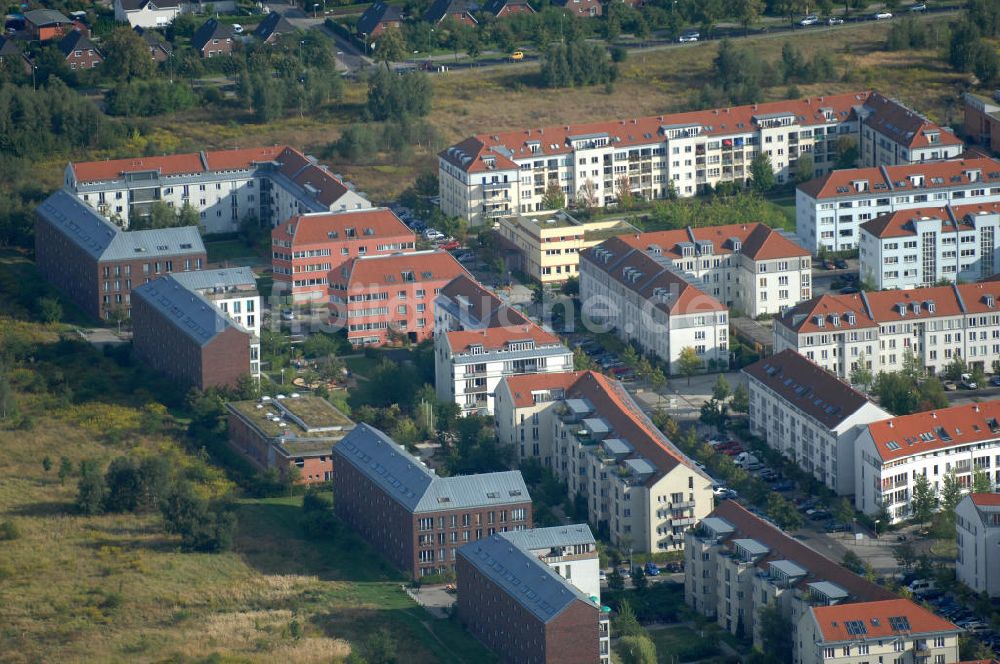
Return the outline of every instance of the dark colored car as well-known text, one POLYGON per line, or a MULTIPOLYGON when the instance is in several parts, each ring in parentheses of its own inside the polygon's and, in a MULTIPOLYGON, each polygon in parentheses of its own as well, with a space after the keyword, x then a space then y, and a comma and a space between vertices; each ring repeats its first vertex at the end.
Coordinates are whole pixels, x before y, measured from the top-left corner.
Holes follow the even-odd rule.
POLYGON ((839 290, 840 294, 854 294, 859 292, 859 288, 855 286, 847 286, 839 290))
POLYGON ((813 511, 811 514, 807 514, 808 518, 813 521, 818 521, 829 520, 832 516, 831 512, 824 510, 821 509, 813 511))
POLYGON ((795 486, 795 481, 788 479, 784 479, 777 482, 772 486, 775 491, 789 491, 794 490, 795 486))
POLYGON ((655 564, 651 562, 647 562, 644 567, 644 571, 647 576, 657 576, 662 572, 655 564))
POLYGON ((846 260, 842 259, 836 259, 834 262, 834 266, 838 269, 847 269, 848 267, 846 260))
POLYGON ((829 533, 844 532, 848 532, 851 530, 851 526, 848 524, 841 523, 834 521, 830 521, 825 524, 825 531, 829 533))
POLYGON ((823 259, 820 265, 822 269, 829 270, 833 269, 834 267, 832 262, 827 259, 823 259))

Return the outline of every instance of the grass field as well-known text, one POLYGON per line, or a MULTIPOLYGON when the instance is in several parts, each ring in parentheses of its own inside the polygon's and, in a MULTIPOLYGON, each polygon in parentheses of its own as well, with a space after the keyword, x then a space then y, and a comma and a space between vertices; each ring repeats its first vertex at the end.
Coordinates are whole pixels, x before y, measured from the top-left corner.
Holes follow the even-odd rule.
POLYGON ((649 630, 649 635, 656 646, 658 659, 662 663, 695 661, 704 662, 726 662, 725 653, 720 646, 720 642, 734 643, 736 639, 713 623, 703 628, 696 628, 681 625, 660 629, 649 630))

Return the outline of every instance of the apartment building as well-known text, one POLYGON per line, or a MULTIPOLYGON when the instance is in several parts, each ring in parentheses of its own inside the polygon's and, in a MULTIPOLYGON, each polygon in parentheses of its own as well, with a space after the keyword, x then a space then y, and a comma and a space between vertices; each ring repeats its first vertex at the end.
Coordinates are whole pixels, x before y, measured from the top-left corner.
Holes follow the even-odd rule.
POLYGON ((828 606, 815 606, 799 619, 798 630, 802 642, 797 645, 798 657, 795 664, 860 664, 873 661, 884 661, 896 664, 926 663, 951 664, 959 661, 959 638, 963 633, 962 629, 910 600, 897 598, 886 600, 828 606))
POLYGON ((763 648, 761 611, 774 606, 791 625, 794 661, 798 663, 806 659, 803 650, 813 647, 801 630, 800 620, 814 608, 838 605, 859 606, 859 602, 890 600, 896 598, 892 592, 855 574, 751 512, 735 501, 723 501, 692 530, 687 533, 685 547, 685 602, 700 615, 716 620, 723 629, 752 639, 755 646, 763 648))
POLYGON ((337 516, 356 531, 396 566, 414 578, 454 572, 457 552, 463 545, 489 538, 497 533, 530 528, 532 524, 532 503, 520 471, 509 471, 442 478, 381 431, 361 422, 333 448, 334 504, 337 516))
POLYGON ((447 251, 433 250, 357 257, 329 274, 330 323, 336 327, 347 329, 347 339, 355 346, 386 343, 395 334, 406 336, 413 342, 419 342, 429 338, 434 330, 434 301, 441 289, 458 276, 468 274, 464 267, 447 251))
POLYGON ((545 374, 505 377, 496 391, 496 419, 499 442, 513 446, 519 461, 536 457, 566 483, 570 494, 585 497, 590 525, 607 528, 611 541, 617 546, 627 545, 638 552, 677 550, 683 546, 684 533, 712 510, 711 478, 659 431, 621 385, 600 374, 590 371, 563 375, 545 374))
POLYGON ((942 281, 975 281, 993 276, 1000 261, 1000 202, 986 204, 931 207, 889 213, 861 224, 859 250, 861 278, 870 282, 879 290, 912 288, 932 285, 942 281))
POLYGON ((924 116, 893 99, 873 91, 866 101, 861 112, 863 117, 859 147, 859 165, 865 167, 894 166, 956 158, 965 151, 964 142, 948 127, 941 127, 924 116))
POLYGON ((536 556, 498 534, 469 544, 458 550, 457 571, 458 603, 458 619, 466 629, 497 654, 501 661, 513 664, 597 664, 609 661, 607 651, 602 655, 600 648, 609 644, 600 634, 608 625, 607 613, 603 611, 598 598, 588 596, 536 556))
POLYGON ((797 186, 796 194, 796 222, 797 234, 804 246, 814 253, 824 249, 830 251, 843 251, 857 248, 860 241, 859 225, 878 217, 896 211, 948 205, 985 204, 1000 201, 1000 161, 982 156, 928 163, 836 170, 797 186))
POLYGON ((288 396, 280 395, 274 399, 265 395, 258 400, 226 402, 229 444, 261 471, 274 469, 286 478, 293 467, 297 469, 297 482, 301 484, 315 484, 333 481, 333 463, 331 449, 353 429, 354 423, 338 409, 323 398, 293 393, 288 396))
POLYGON ((700 227, 619 236, 620 240, 637 250, 642 251, 707 294, 747 316, 755 317, 765 314, 778 314, 812 295, 811 258, 808 251, 781 233, 761 223, 700 227))
POLYGON ((893 417, 849 385, 792 350, 787 349, 745 368, 750 398, 749 420, 751 432, 765 439, 769 446, 777 450, 839 495, 851 495, 855 492, 854 444, 863 424, 893 417))
POLYGON ((438 396, 441 400, 458 403, 464 414, 492 414, 494 410, 494 392, 502 377, 523 374, 564 372, 573 370, 573 354, 556 335, 531 321, 518 311, 508 306, 466 274, 456 278, 443 287, 435 300, 435 383, 438 396))
POLYGON ((231 318, 198 292, 187 289, 170 274, 138 286, 132 292, 132 330, 133 352, 140 361, 181 383, 203 390, 212 387, 235 387, 241 378, 251 374, 251 349, 253 338, 250 332, 231 318))
POLYGON ((580 263, 580 299, 583 317, 613 333, 627 343, 632 343, 667 363, 671 374, 675 376, 679 372, 677 363, 682 350, 687 347, 693 348, 706 367, 723 369, 728 366, 729 354, 728 310, 724 305, 677 274, 654 255, 631 245, 625 238, 614 238, 582 253, 580 263))
POLYGON ((552 183, 560 187, 570 204, 602 207, 615 204, 623 185, 642 200, 654 200, 676 194, 687 198, 724 183, 744 184, 750 179, 750 165, 757 153, 768 153, 779 184, 793 179, 800 155, 812 158, 815 175, 824 175, 834 168, 841 138, 852 139, 861 154, 883 162, 892 157, 897 164, 947 156, 953 149, 950 133, 922 120, 918 137, 908 135, 917 116, 897 102, 866 92, 774 102, 648 117, 480 134, 460 142, 439 153, 440 206, 446 214, 463 217, 473 225, 516 214, 525 215, 542 211, 545 191, 552 183), (947 150, 929 145, 936 128, 939 142, 948 143, 947 150))
POLYGON ((70 163, 64 173, 64 188, 126 230, 135 216, 148 215, 152 202, 161 201, 178 210, 188 203, 199 211, 202 225, 207 233, 236 232, 243 220, 253 218, 270 228, 293 216, 306 213, 356 210, 371 207, 367 200, 316 160, 288 146, 265 147, 88 162, 70 163))
POLYGON ((988 493, 970 493, 963 497, 955 509, 955 518, 957 535, 956 579, 978 593, 984 593, 991 597, 1000 596, 1000 562, 995 555, 991 555, 1000 545, 1000 494, 988 493))
POLYGON ((579 253, 613 236, 637 232, 636 228, 622 220, 579 221, 564 210, 550 214, 541 214, 528 217, 518 215, 499 219, 497 232, 503 246, 511 250, 512 254, 508 261, 508 269, 517 269, 543 284, 558 283, 579 275, 579 253))
POLYGON ((355 257, 415 251, 416 235, 391 210, 384 208, 372 208, 358 211, 295 215, 272 229, 272 263, 275 292, 290 295, 293 301, 325 301, 328 297, 328 275, 355 257))
POLYGON ((1000 94, 995 93, 992 98, 982 96, 967 91, 963 94, 964 108, 964 134, 973 142, 988 148, 1000 145, 1000 94))
POLYGON ((262 311, 260 294, 257 288, 255 275, 249 267, 240 267, 173 273, 174 280, 183 287, 198 294, 210 302, 231 319, 251 334, 250 349, 250 375, 256 378, 260 378, 260 335, 262 311))
POLYGON ((110 320, 118 315, 131 316, 131 295, 133 287, 166 274, 202 269, 207 259, 206 251, 197 228, 189 227, 125 232, 65 190, 57 190, 36 208, 35 237, 36 264, 40 274, 87 314, 95 319, 110 320))
POLYGON ((856 508, 866 514, 877 515, 884 509, 895 523, 911 516, 911 501, 917 475, 924 475, 935 492, 940 490, 945 475, 953 472, 963 490, 971 488, 974 473, 981 471, 986 473, 993 485, 1000 484, 1000 401, 987 401, 916 413, 869 423, 856 439, 855 446, 856 508))

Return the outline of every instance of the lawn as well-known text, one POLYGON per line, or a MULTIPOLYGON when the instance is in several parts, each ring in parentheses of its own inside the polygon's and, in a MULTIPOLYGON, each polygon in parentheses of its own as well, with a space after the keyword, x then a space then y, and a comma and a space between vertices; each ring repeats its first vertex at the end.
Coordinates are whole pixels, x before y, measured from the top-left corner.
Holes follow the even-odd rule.
POLYGON ((205 245, 209 263, 227 262, 232 263, 237 262, 244 265, 252 265, 261 264, 265 261, 253 249, 249 247, 241 240, 224 240, 220 241, 207 241, 205 245))
POLYGON ((735 643, 735 638, 715 624, 709 624, 702 628, 683 625, 670 626, 666 628, 649 630, 650 637, 656 646, 659 662, 721 662, 726 660, 726 652, 719 646, 720 642, 735 643))

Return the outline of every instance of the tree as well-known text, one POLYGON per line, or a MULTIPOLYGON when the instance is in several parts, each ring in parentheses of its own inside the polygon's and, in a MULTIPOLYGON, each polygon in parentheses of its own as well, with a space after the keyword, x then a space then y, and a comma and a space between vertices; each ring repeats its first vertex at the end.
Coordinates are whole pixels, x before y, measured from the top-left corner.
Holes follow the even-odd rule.
POLYGON ((693 347, 688 346, 681 349, 678 361, 678 369, 679 373, 687 378, 687 384, 690 385, 691 377, 702 369, 702 361, 693 347))
POLYGON ((229 550, 232 544, 232 538, 236 523, 235 516, 222 505, 213 505, 196 494, 193 486, 187 481, 182 481, 175 484, 161 502, 160 507, 166 532, 180 535, 183 549, 192 551, 213 552, 229 550))
POLYGON ((38 300, 38 306, 39 316, 43 322, 51 324, 59 321, 63 315, 63 310, 58 300, 51 297, 43 297, 38 300))
POLYGON ((937 497, 925 474, 918 474, 915 481, 912 498, 911 507, 914 518, 918 524, 923 524, 929 522, 937 505, 937 497))
POLYGON ((620 637, 645 634, 645 630, 640 624, 628 600, 623 599, 620 603, 617 613, 613 621, 613 633, 620 637))
POLYGON ((764 5, 763 0, 731 0, 730 7, 730 11, 735 19, 740 22, 744 29, 744 33, 747 34, 749 25, 757 22, 762 14, 764 9, 764 5))
POLYGON ((946 365, 943 371, 943 375, 948 379, 953 381, 957 381, 961 380, 963 374, 968 373, 968 368, 967 364, 961 356, 957 354, 955 354, 951 362, 946 365))
POLYGON ((847 498, 841 497, 835 504, 833 510, 833 516, 836 521, 843 524, 852 524, 855 517, 855 512, 850 502, 847 498))
POLYGON ((896 415, 905 415, 915 412, 917 405, 917 397, 913 390, 913 383, 900 374, 880 372, 873 383, 872 392, 877 396, 882 407, 896 415))
POLYGON ((623 576, 616 567, 608 577, 608 582, 609 590, 616 591, 620 591, 624 589, 625 581, 623 576))
POLYGON ((595 183, 589 177, 580 188, 577 193, 577 204, 589 212, 598 206, 599 198, 595 183))
POLYGON ((815 163, 812 155, 807 153, 800 155, 795 164, 795 179, 797 183, 803 183, 812 179, 815 175, 815 163))
POLYGON ((752 180, 752 185, 756 191, 763 194, 774 188, 775 184, 775 177, 770 157, 766 152, 760 151, 754 158, 751 163, 750 169, 752 180))
POLYGON ((793 504, 778 493, 773 492, 768 495, 767 504, 767 513, 775 522, 778 526, 784 530, 794 530, 802 527, 804 521, 801 514, 795 508, 793 504))
POLYGON ((638 566, 632 568, 630 576, 634 587, 637 591, 644 591, 648 586, 648 580, 642 568, 638 566))
POLYGON ((845 135, 838 138, 837 143, 835 169, 845 169, 854 168, 860 155, 858 148, 857 141, 853 136, 845 135))
POLYGON ((723 403, 731 394, 730 386, 724 375, 725 374, 719 374, 715 383, 712 389, 712 394, 713 398, 723 403))
POLYGON ((845 554, 842 560, 842 566, 856 574, 863 574, 865 569, 863 561, 860 558, 854 551, 848 550, 845 554))
POLYGON ((620 175, 615 182, 615 193, 618 207, 623 210, 630 210, 635 204, 635 197, 632 191, 630 178, 626 175, 620 175))
POLYGON ((564 193, 557 181, 551 181, 546 188, 541 203, 543 210, 558 210, 565 207, 566 198, 564 193))
POLYGON ((779 664, 791 664, 794 647, 792 626, 790 621, 785 617, 776 602, 767 605, 760 611, 761 636, 764 652, 773 657, 773 661, 779 664))
POLYGON ((993 483, 990 478, 988 472, 981 468, 975 470, 973 475, 972 492, 975 493, 992 493, 994 489, 993 483))
POLYGON ((867 392, 874 379, 865 354, 861 353, 851 370, 849 378, 853 385, 861 386, 864 391, 867 392))
POLYGON ((106 490, 104 478, 99 469, 97 462, 92 460, 87 460, 80 463, 80 479, 78 483, 78 489, 75 503, 78 511, 85 515, 94 515, 102 512, 106 490))
POLYGON ((390 63, 402 60, 406 55, 406 47, 400 30, 384 30, 380 35, 377 42, 373 45, 377 59, 381 62, 385 64, 386 70, 390 70, 390 63))
POLYGON ((42 458, 42 465, 44 472, 48 473, 52 467, 52 459, 47 455, 42 458))
POLYGON ((100 71, 116 81, 129 82, 135 79, 143 79, 151 77, 155 71, 156 63, 150 56, 149 46, 136 32, 127 27, 117 27, 101 41, 101 50, 104 57, 100 71))
POLYGON ((60 465, 58 475, 61 485, 65 483, 66 478, 72 475, 73 471, 73 467, 72 463, 68 457, 62 456, 60 459, 60 465))
POLYGON ((959 482, 954 468, 943 476, 940 494, 940 500, 942 512, 947 515, 953 516, 955 508, 961 500, 963 495, 963 490, 959 482))
POLYGON ((749 391, 747 387, 743 382, 734 390, 730 406, 734 412, 743 413, 747 413, 749 410, 749 391))
POLYGON ((622 664, 656 664, 658 660, 655 645, 651 639, 645 635, 634 635, 621 638, 617 644, 617 648, 622 664))

